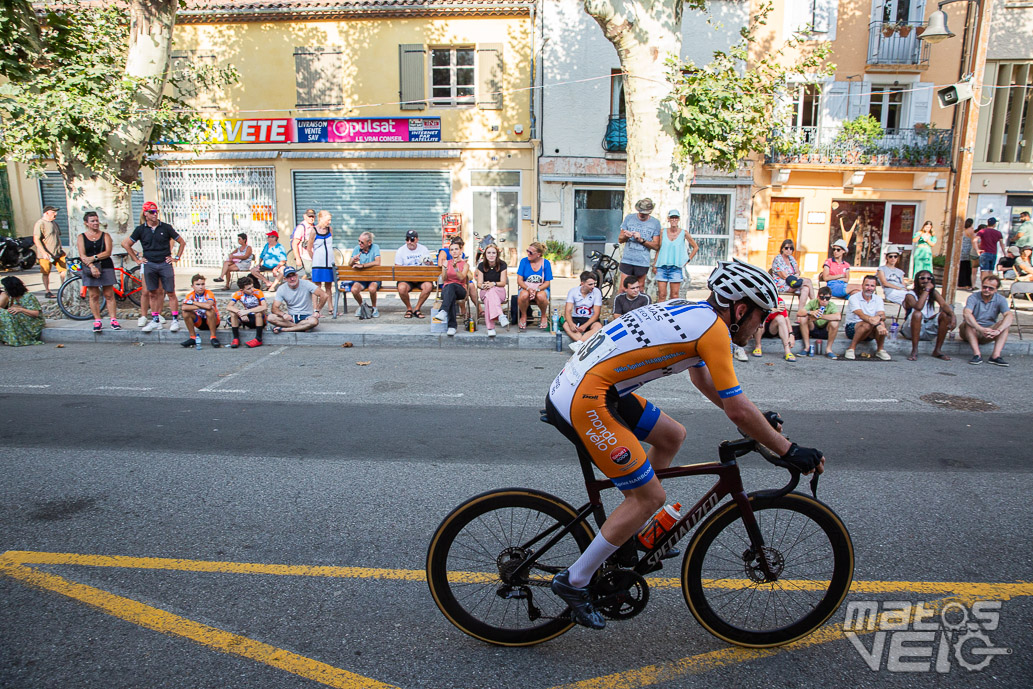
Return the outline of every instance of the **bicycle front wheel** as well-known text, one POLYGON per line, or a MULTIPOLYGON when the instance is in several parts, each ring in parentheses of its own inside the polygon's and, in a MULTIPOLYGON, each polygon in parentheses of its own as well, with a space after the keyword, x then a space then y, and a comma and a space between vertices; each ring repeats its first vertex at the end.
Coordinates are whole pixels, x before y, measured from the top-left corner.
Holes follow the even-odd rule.
POLYGON ((845 525, 831 509, 816 499, 797 493, 773 499, 751 496, 750 500, 764 543, 764 551, 774 576, 768 579, 760 569, 759 559, 747 534, 738 506, 733 502, 726 504, 701 525, 690 542, 682 567, 682 584, 684 596, 692 614, 709 632, 730 643, 753 648, 767 648, 792 642, 812 632, 827 620, 841 604, 851 585, 854 559, 851 540, 845 525))
POLYGON ((127 299, 136 306, 140 306, 141 295, 144 285, 140 273, 140 266, 136 266, 126 271, 126 275, 122 279, 122 289, 125 299, 127 299))
POLYGON ((574 624, 564 613, 568 606, 549 589, 553 576, 572 564, 591 542, 594 534, 586 522, 581 522, 546 552, 538 552, 555 534, 576 518, 576 510, 556 496, 527 489, 503 489, 476 496, 458 507, 446 517, 433 536, 427 556, 427 579, 434 601, 448 620, 465 633, 486 642, 508 646, 524 646, 544 642, 569 630, 574 624), (525 574, 515 576, 510 574, 529 559, 533 562, 525 574))
MULTIPOLYGON (((86 288, 82 283, 81 276, 77 275, 66 280, 58 289, 57 298, 59 307, 66 318, 82 321, 89 320, 93 317, 86 288)), ((102 314, 106 303, 105 297, 101 293, 100 298, 100 310, 102 314)))

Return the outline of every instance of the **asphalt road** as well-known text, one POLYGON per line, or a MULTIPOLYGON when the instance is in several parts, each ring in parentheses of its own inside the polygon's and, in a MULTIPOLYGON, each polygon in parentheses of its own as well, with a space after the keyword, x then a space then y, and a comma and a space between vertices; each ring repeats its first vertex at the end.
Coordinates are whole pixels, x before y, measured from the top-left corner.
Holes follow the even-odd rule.
MULTIPOLYGON (((542 394, 565 358, 557 354, 324 349, 192 352, 153 347, 70 346, 4 350, 0 363, 0 590, 0 687, 502 687, 753 686, 1027 687, 1033 668, 1030 532, 1033 457, 1026 432, 1033 402, 1025 391, 1033 362, 1014 359, 1012 369, 967 366, 962 362, 799 362, 795 368, 772 357, 736 366, 750 397, 783 413, 790 436, 823 449, 830 461, 818 493, 849 526, 857 557, 850 602, 933 602, 952 592, 1001 602, 999 627, 985 632, 995 648, 1010 649, 979 672, 945 656, 947 671, 891 671, 894 638, 889 632, 875 671, 843 634, 819 633, 810 643, 766 653, 731 648, 698 626, 684 604, 674 563, 655 575, 648 609, 599 633, 577 628, 541 646, 519 649, 493 648, 463 635, 437 611, 420 577, 431 533, 451 508, 478 492, 506 486, 534 486, 578 505, 584 500, 573 453, 559 434, 536 420, 542 394), (945 403, 972 409, 989 403, 998 409, 983 412, 943 409, 945 403), (1019 588, 985 586, 1020 582, 1019 588)), ((659 381, 644 392, 691 429, 681 462, 710 460, 719 441, 735 435, 728 421, 681 378, 659 381)), ((755 456, 741 462, 747 489, 771 488, 785 475, 755 456)), ((687 478, 665 484, 672 501, 694 502, 708 482, 687 478)), ((870 653, 879 633, 857 640, 870 653)), ((843 623, 843 609, 829 623, 843 623)))

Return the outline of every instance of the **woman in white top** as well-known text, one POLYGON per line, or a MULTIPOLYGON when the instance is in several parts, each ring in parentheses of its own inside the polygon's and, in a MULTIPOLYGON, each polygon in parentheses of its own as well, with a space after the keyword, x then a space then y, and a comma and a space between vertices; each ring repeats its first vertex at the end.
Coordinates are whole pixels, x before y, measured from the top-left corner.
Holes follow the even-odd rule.
POLYGON ((253 257, 253 250, 251 246, 248 242, 248 237, 246 233, 240 233, 237 237, 238 245, 228 256, 223 265, 222 272, 219 277, 215 278, 212 282, 227 282, 225 289, 233 289, 228 283, 231 272, 236 271, 245 272, 250 269, 253 257))
POLYGON ((886 252, 885 259, 885 265, 879 267, 876 274, 877 280, 883 289, 885 300, 898 304, 903 304, 908 291, 903 270, 897 267, 900 256, 899 250, 894 247, 886 252))
POLYGON ((332 296, 335 279, 336 280, 332 230, 330 224, 332 215, 324 209, 318 212, 316 225, 309 231, 307 245, 312 249, 311 280, 327 294, 332 296))
POLYGON ((672 209, 668 215, 669 226, 661 235, 661 245, 654 257, 652 268, 657 282, 658 302, 666 301, 669 293, 671 299, 678 298, 680 290, 680 285, 684 278, 683 268, 698 252, 699 246, 687 231, 679 227, 680 213, 677 209, 672 209), (687 251, 691 245, 691 254, 687 251), (670 284, 670 293, 667 292, 670 284))

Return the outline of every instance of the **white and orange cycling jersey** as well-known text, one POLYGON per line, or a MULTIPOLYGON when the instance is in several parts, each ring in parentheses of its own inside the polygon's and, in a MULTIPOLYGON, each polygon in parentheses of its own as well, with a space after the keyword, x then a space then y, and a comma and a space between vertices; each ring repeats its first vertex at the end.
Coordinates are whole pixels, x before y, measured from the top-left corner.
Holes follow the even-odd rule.
POLYGON ((660 409, 633 392, 645 383, 695 367, 707 366, 720 398, 728 398, 743 393, 732 365, 732 346, 728 328, 709 304, 678 299, 635 309, 609 324, 586 341, 567 362, 550 387, 549 404, 563 421, 557 425, 564 434, 590 455, 594 464, 623 491, 648 483, 654 475, 640 441, 645 440, 660 417, 660 409))
MULTIPOLYGON (((205 289, 203 293, 199 295, 195 291, 191 290, 183 299, 183 304, 196 304, 202 302, 211 302, 213 305, 216 304, 216 299, 213 293, 209 290, 205 289)), ((194 313, 195 323, 206 319, 208 309, 202 308, 198 308, 194 313)), ((212 311, 218 316, 218 308, 211 308, 212 311)))

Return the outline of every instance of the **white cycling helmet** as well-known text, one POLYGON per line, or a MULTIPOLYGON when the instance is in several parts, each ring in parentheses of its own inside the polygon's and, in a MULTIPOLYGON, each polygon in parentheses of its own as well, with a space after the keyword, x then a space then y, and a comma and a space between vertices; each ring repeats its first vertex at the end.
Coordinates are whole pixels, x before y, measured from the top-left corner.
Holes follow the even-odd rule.
POLYGON ((726 307, 743 299, 748 299, 759 307, 771 312, 777 308, 778 296, 776 285, 767 271, 747 263, 734 259, 729 262, 719 262, 717 267, 708 278, 708 288, 715 294, 719 306, 726 307))

